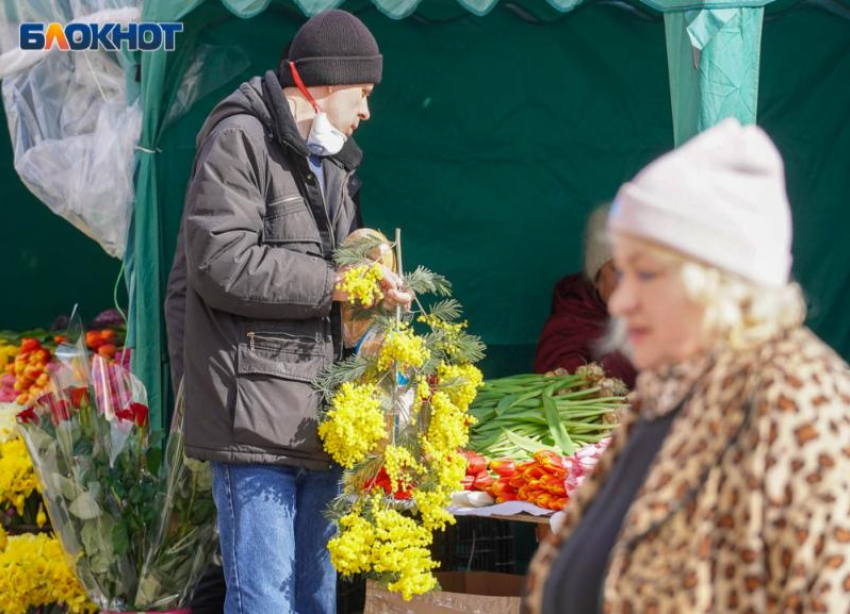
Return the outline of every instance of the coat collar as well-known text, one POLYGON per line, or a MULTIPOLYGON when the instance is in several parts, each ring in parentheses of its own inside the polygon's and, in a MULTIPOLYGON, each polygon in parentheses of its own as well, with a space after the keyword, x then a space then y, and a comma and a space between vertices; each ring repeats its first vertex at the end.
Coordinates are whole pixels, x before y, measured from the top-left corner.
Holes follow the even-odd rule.
POLYGON ((758 379, 752 375, 769 347, 764 347, 760 350, 738 351, 723 348, 684 365, 658 373, 643 374, 638 384, 638 396, 656 407, 642 410, 642 418, 649 419, 669 413, 684 399, 684 405, 674 421, 645 480, 624 520, 620 540, 627 548, 689 504, 704 485, 712 469, 719 465, 724 455, 731 450, 748 422, 758 379))

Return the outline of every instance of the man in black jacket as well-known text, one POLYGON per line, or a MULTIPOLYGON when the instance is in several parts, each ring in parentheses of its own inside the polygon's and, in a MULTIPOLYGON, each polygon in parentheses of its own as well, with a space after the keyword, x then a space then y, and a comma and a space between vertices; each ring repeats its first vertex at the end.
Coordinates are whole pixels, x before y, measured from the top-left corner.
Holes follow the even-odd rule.
MULTIPOLYGON (((325 547, 333 529, 321 513, 338 491, 341 472, 325 453, 316 432, 321 399, 310 383, 321 369, 342 357, 342 338, 339 302, 347 298, 337 287, 341 274, 333 265, 332 252, 356 226, 357 214, 349 186, 363 154, 349 137, 369 115, 368 96, 381 78, 382 59, 373 36, 355 16, 334 9, 313 17, 297 33, 278 74, 271 71, 244 84, 215 108, 199 134, 194 172, 189 185, 172 279, 177 286, 184 271, 185 307, 182 323, 186 454, 212 462, 227 591, 226 614, 298 612, 332 613, 335 608, 335 576, 325 547)), ((411 298, 393 273, 385 270, 384 293, 389 303, 409 304, 411 298)))

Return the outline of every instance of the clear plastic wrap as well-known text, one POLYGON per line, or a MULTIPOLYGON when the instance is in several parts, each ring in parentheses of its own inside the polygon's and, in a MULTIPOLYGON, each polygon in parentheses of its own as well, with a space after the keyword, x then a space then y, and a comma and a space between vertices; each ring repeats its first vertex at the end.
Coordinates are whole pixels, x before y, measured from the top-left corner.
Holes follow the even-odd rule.
POLYGON ((132 64, 124 53, 98 50, 71 52, 47 51, 22 51, 18 46, 18 27, 21 22, 32 21, 68 23, 72 21, 128 23, 139 19, 141 0, 83 0, 59 2, 42 0, 35 3, 0 3, 0 31, 3 40, 0 67, 4 105, 14 148, 14 167, 26 186, 54 212, 97 241, 108 254, 120 258, 124 255, 134 192, 133 179, 136 145, 140 136, 142 112, 139 106, 128 101, 127 70, 132 64))
POLYGON ((178 403, 164 455, 158 434, 150 432, 145 388, 130 372, 100 356, 88 357, 78 316, 73 318, 67 344, 61 345, 50 368, 51 389, 17 417, 37 473, 52 524, 90 599, 102 610, 121 612, 183 607, 215 548, 215 519, 210 470, 206 464, 184 459, 181 428, 183 403, 178 403))
POLYGON ((229 81, 237 77, 251 66, 250 60, 244 50, 236 46, 198 45, 192 59, 183 76, 179 90, 170 106, 163 124, 166 128, 187 112, 195 102, 204 98, 229 81))
MULTIPOLYGON (((143 112, 137 100, 138 87, 133 84, 137 67, 128 52, 99 50, 67 52, 19 49, 18 30, 21 22, 108 23, 126 24, 140 20, 142 0, 36 0, 25 3, 0 3, 0 75, 4 105, 14 150, 14 168, 30 191, 55 213, 98 242, 109 255, 122 259, 125 252, 135 193, 134 178, 137 146, 141 133, 143 112)), ((163 122, 163 127, 170 125, 194 104, 250 67, 248 56, 239 47, 198 45, 163 122)))

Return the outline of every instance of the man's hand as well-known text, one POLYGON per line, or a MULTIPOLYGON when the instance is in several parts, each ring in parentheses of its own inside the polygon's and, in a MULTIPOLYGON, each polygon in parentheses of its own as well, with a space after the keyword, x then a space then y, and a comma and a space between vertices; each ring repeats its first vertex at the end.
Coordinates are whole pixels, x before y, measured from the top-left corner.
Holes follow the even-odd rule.
POLYGON ((349 301, 349 293, 341 289, 341 285, 344 279, 345 273, 350 267, 346 266, 338 269, 336 271, 333 295, 331 300, 344 303, 349 301))
POLYGON ((409 310, 414 297, 413 293, 405 287, 403 279, 386 266, 382 265, 383 277, 380 281, 380 285, 384 296, 383 302, 386 308, 393 309, 398 305, 405 311, 409 310))
MULTIPOLYGON (((404 287, 403 279, 386 266, 381 265, 382 274, 382 278, 379 283, 381 290, 384 296, 383 302, 386 308, 390 310, 400 305, 404 311, 409 310, 414 297, 413 293, 404 287)), ((339 288, 344 278, 346 271, 351 267, 342 267, 336 271, 336 278, 334 291, 332 300, 346 303, 349 299, 349 294, 339 288)), ((368 305, 365 307, 370 307, 373 305, 368 305)))

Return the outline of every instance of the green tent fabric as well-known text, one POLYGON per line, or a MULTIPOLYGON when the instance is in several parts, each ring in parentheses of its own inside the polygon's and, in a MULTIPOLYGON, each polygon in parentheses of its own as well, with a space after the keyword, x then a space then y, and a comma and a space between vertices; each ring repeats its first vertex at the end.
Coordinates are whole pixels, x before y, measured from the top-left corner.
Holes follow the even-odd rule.
POLYGON ((850 320, 847 316, 850 293, 850 244, 843 239, 844 229, 850 225, 850 175, 847 171, 850 154, 850 10, 850 4, 845 3, 807 3, 766 13, 764 25, 758 121, 775 140, 784 159, 794 227, 793 274, 802 287, 807 301, 809 326, 850 362, 850 320))
POLYGON ((674 136, 676 146, 726 117, 735 117, 743 123, 755 123, 756 119, 763 8, 726 8, 664 13, 665 22, 674 136))
MULTIPOLYGON (((171 54, 163 50, 143 54, 141 64, 141 103, 144 110, 142 131, 139 144, 140 156, 136 181, 136 197, 131 247, 125 260, 132 278, 130 293, 131 308, 130 313, 133 370, 147 386, 152 426, 157 430, 163 426, 165 400, 169 380, 166 342, 162 317, 162 307, 168 270, 163 257, 164 236, 162 231, 157 160, 158 144, 168 108, 175 97, 182 75, 194 49, 193 41, 199 31, 191 21, 184 25, 186 31, 176 51, 171 54)), ((173 4, 166 2, 145 2, 142 21, 177 21, 182 15, 172 12, 173 4)))
MULTIPOLYGON (((501 3, 481 18, 453 0, 422 2, 412 18, 393 22, 369 0, 351 0, 344 7, 357 13, 375 33, 385 55, 385 78, 371 100, 373 116, 356 135, 365 153, 362 199, 366 224, 389 232, 402 227, 407 265, 423 264, 451 278, 474 331, 491 347, 483 368, 488 376, 530 370, 537 337, 548 312, 552 286, 559 277, 580 269, 582 225, 592 206, 611 198, 620 183, 674 143, 664 16, 644 5, 619 2, 584 3, 566 15, 544 0, 501 3)), ((180 54, 151 54, 142 66, 142 94, 147 112, 141 145, 154 153, 141 153, 136 217, 134 314, 137 330, 136 368, 151 389, 161 390, 166 378, 161 302, 194 151, 194 137, 209 109, 245 79, 275 65, 281 49, 304 20, 303 7, 287 2, 147 2, 145 19, 183 19, 187 30, 179 41, 180 54), (238 46, 248 57, 251 67, 198 102, 187 114, 166 127, 163 123, 183 72, 199 45, 238 46)), ((850 323, 841 318, 841 293, 847 289, 850 247, 835 243, 824 253, 821 237, 830 220, 850 221, 844 202, 850 189, 839 161, 848 159, 850 136, 847 132, 850 21, 839 20, 816 6, 766 9, 758 106, 760 119, 785 153, 797 228, 795 272, 813 302, 812 325, 838 350, 850 357, 850 323), (815 101, 830 112, 813 113, 815 101), (807 47, 787 46, 789 39, 807 47)))

